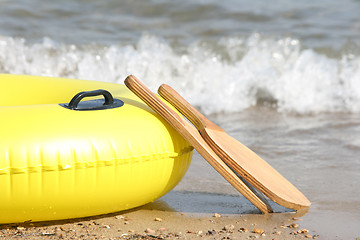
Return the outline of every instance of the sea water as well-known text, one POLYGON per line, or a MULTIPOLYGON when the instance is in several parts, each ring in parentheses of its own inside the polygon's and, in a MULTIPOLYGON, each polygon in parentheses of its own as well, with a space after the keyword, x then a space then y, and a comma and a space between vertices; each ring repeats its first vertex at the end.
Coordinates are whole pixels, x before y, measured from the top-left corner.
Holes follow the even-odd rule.
MULTIPOLYGON (((217 1, 213 0, 173 1, 156 0, 148 1, 113 0, 15 1, 0 0, 0 73, 40 75, 122 83, 127 75, 134 74, 155 92, 161 83, 169 84, 178 91, 192 104, 231 135, 252 149, 275 168, 306 195, 312 203, 310 210, 303 218, 301 225, 315 231, 324 239, 353 239, 360 236, 360 156, 360 1, 354 0, 335 1, 331 0, 297 1, 276 0, 271 2, 240 0, 217 1)), ((178 211, 218 211, 231 214, 259 213, 241 196, 195 152, 193 163, 181 184, 170 194, 163 198, 178 211), (186 204, 171 199, 186 199, 186 204)))

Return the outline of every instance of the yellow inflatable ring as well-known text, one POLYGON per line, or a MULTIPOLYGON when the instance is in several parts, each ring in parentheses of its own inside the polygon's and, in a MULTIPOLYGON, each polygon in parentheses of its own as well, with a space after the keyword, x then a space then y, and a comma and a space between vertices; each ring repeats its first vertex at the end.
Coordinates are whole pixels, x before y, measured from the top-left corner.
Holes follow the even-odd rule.
POLYGON ((164 121, 123 85, 103 82, 17 75, 0 75, 0 117, 0 187, 1 191, 0 204, 0 223, 54 220, 90 216, 114 212, 132 208, 154 201, 168 192, 179 182, 186 172, 191 161, 193 148, 164 121))

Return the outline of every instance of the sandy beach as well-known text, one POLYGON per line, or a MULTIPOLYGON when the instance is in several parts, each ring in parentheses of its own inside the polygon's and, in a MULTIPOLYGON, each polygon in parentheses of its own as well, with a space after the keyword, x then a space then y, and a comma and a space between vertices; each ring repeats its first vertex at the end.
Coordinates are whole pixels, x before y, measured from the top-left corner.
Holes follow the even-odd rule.
POLYGON ((277 214, 227 215, 222 215, 217 213, 198 215, 181 213, 172 211, 165 202, 159 200, 141 207, 127 211, 87 218, 58 221, 45 222, 2 225, 0 228, 0 238, 3 239, 118 239, 271 239, 275 240, 288 239, 322 239, 314 232, 301 227, 302 218, 293 213, 277 214))

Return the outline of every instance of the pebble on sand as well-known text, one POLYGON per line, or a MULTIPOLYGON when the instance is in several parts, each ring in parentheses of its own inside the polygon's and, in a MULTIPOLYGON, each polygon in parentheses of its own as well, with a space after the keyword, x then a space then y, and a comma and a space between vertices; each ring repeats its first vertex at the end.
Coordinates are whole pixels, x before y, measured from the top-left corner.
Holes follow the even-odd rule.
POLYGON ((229 232, 233 232, 234 228, 235 228, 234 225, 230 224, 232 225, 227 225, 223 227, 223 230, 229 232))
POLYGON ((289 225, 289 228, 297 228, 300 226, 298 224, 294 223, 293 223, 289 225))
POLYGON ((243 227, 242 226, 239 230, 239 232, 248 232, 248 229, 243 227))
POLYGON ((155 234, 156 231, 149 228, 148 227, 145 231, 145 233, 151 234, 155 234))
POLYGON ((253 230, 253 232, 259 234, 263 234, 264 232, 264 230, 262 229, 257 228, 253 230))

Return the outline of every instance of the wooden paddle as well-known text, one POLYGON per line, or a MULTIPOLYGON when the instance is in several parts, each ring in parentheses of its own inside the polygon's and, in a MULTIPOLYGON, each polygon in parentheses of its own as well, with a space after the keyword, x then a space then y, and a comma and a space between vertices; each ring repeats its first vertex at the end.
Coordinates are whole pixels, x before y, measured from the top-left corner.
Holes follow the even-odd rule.
POLYGON ((180 116, 157 96, 153 93, 134 76, 130 75, 125 80, 125 85, 149 106, 163 118, 185 139, 209 162, 211 166, 215 168, 226 180, 242 194, 261 211, 264 213, 272 212, 271 207, 265 203, 253 192, 239 178, 216 154, 203 139, 195 127, 180 116))
POLYGON ((159 87, 158 93, 172 105, 178 109, 182 114, 192 122, 199 131, 202 137, 220 158, 232 169, 239 174, 248 182, 272 200, 282 206, 293 209, 298 210, 311 205, 310 201, 294 186, 288 181, 278 172, 251 150, 230 136, 222 129, 213 123, 205 117, 193 107, 173 89, 169 86, 164 84, 159 87))

